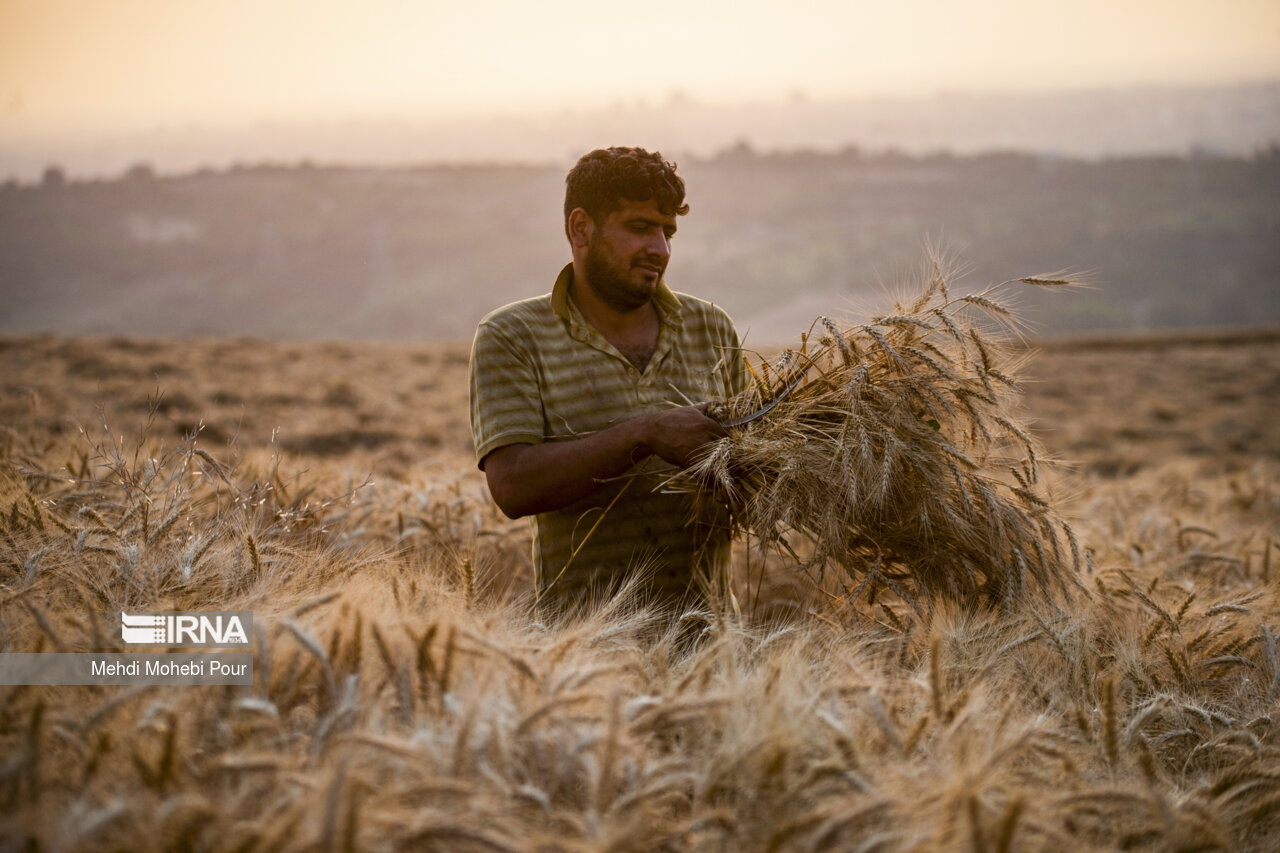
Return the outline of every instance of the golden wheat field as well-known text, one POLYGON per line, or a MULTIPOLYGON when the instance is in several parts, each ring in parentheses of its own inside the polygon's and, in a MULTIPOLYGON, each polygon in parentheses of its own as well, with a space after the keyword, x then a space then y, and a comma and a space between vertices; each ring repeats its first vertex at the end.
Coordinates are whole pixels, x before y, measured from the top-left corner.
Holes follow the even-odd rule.
POLYGON ((1024 416, 1058 465, 1044 484, 1081 541, 1081 593, 967 608, 939 599, 919 610, 891 595, 865 596, 737 543, 734 589, 740 613, 690 614, 674 628, 617 600, 566 624, 543 625, 530 612, 529 528, 494 509, 470 453, 465 345, 34 338, 0 339, 0 652, 99 649, 102 629, 92 614, 116 610, 251 609, 256 619, 254 687, 0 687, 0 850, 857 851, 1278 850, 1280 835, 1280 333, 1264 332, 1044 343, 1025 369, 1024 416))

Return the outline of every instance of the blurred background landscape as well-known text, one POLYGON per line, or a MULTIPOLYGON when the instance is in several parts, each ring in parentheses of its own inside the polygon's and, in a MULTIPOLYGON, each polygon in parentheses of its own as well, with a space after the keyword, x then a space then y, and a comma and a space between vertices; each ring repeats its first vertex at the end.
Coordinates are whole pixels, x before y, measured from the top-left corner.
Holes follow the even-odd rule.
POLYGON ((538 11, 491 1, 467 12, 431 2, 314 9, 300 2, 167 4, 136 0, 106 7, 4 0, 0 19, 0 333, 468 341, 479 317, 499 304, 546 291, 568 253, 562 230, 563 175, 581 153, 601 145, 636 144, 663 151, 687 178, 692 213, 682 222, 667 280, 724 306, 757 345, 791 341, 820 314, 855 316, 878 310, 934 249, 960 267, 973 288, 1019 276, 1067 270, 1097 287, 1024 308, 1039 337, 1280 323, 1280 12, 1268 3, 1130 2, 1063 15, 1042 4, 976 3, 962 12, 938 3, 866 4, 855 10, 823 4, 707 3, 668 21, 557 0, 538 11))

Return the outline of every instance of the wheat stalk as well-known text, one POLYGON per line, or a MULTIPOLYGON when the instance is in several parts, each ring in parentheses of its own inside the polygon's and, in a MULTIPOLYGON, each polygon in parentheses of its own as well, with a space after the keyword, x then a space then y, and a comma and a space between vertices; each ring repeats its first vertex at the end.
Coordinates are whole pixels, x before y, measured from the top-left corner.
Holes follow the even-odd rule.
MULTIPOLYGON (((1075 535, 1037 485, 1045 454, 1017 416, 1018 318, 998 297, 1018 281, 1005 282, 977 294, 953 297, 935 275, 915 301, 869 323, 842 328, 828 317, 814 322, 822 337, 803 336, 801 350, 785 352, 771 374, 763 360, 757 376, 773 377, 710 410, 727 423, 773 403, 769 412, 735 429, 671 482, 670 487, 727 504, 737 525, 767 545, 780 546, 790 531, 800 531, 814 543, 808 567, 841 569, 872 602, 878 588, 886 588, 920 610, 922 601, 939 597, 986 600, 1006 604, 1031 592, 1068 595, 1077 584, 1080 548, 1075 535)), ((1044 284, 1051 280, 1032 278, 1027 284, 1044 284)))

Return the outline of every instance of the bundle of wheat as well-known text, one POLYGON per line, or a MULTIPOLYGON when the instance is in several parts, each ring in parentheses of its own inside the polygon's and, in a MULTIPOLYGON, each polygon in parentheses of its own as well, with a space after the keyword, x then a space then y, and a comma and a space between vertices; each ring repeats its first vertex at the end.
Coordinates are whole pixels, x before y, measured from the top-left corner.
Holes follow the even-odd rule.
POLYGON ((762 543, 787 548, 787 532, 800 531, 812 540, 812 553, 802 563, 822 573, 835 566, 847 574, 846 595, 874 597, 884 587, 920 610, 923 598, 985 599, 1005 603, 1028 592, 1069 591, 1079 570, 1081 550, 1069 525, 1058 516, 1039 488, 1043 453, 1013 412, 1020 395, 1015 372, 1026 351, 1016 316, 996 299, 1012 286, 1058 287, 1074 283, 1061 278, 1031 277, 1007 281, 976 294, 952 296, 938 264, 933 264, 919 295, 890 315, 844 329, 825 316, 814 323, 798 350, 788 350, 771 366, 761 358, 749 391, 710 410, 731 432, 672 484, 729 505, 737 525, 758 536, 762 543))

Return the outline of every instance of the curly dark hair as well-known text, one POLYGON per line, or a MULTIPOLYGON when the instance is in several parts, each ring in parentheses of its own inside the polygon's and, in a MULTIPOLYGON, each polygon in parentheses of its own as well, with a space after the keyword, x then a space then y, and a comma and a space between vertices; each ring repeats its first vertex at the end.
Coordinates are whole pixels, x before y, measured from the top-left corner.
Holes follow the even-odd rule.
POLYGON ((611 147, 592 151, 581 157, 567 175, 564 213, 566 236, 570 213, 580 206, 595 222, 602 222, 611 213, 621 208, 625 201, 640 202, 654 200, 664 214, 686 215, 690 207, 684 202, 685 188, 683 180, 676 173, 676 165, 665 160, 659 152, 650 152, 638 147, 611 147))

